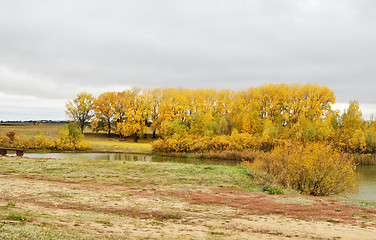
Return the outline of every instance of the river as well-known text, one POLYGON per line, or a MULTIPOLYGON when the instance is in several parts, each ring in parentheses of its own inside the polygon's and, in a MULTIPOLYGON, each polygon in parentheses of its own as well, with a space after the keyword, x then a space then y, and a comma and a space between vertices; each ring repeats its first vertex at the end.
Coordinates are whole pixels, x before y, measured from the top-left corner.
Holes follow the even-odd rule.
MULTIPOLYGON (((178 158, 180 157, 163 157, 147 155, 137 154, 111 153, 27 153, 23 156, 31 158, 54 158, 58 159, 71 158, 83 159, 96 160, 107 160, 114 161, 118 160, 125 161, 134 161, 157 162, 166 162, 168 161, 173 162, 193 164, 198 163, 212 165, 220 165, 235 166, 240 163, 237 161, 210 159, 178 158)), ((365 200, 371 200, 376 201, 376 165, 361 165, 363 166, 358 166, 356 171, 359 175, 359 183, 357 191, 348 197, 352 199, 365 200)))

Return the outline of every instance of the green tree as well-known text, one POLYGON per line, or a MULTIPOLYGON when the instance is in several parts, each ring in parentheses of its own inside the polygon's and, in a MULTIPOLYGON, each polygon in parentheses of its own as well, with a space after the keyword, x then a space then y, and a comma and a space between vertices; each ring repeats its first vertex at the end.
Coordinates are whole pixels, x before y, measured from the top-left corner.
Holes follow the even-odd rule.
POLYGON ((76 98, 71 101, 66 102, 66 111, 65 111, 69 118, 76 122, 81 132, 82 133, 83 133, 85 126, 88 125, 93 116, 92 112, 93 108, 93 97, 91 94, 83 92, 84 93, 79 93, 76 98))
POLYGON ((84 136, 81 132, 79 128, 73 123, 70 123, 60 128, 58 133, 59 137, 62 142, 68 142, 72 143, 75 148, 78 142, 79 143, 82 139, 83 141, 84 136))

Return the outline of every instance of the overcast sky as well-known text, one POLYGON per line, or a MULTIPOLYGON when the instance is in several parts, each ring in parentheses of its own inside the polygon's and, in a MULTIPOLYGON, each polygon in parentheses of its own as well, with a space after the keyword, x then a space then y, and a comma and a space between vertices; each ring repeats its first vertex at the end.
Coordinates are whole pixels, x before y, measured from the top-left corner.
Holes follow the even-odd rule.
POLYGON ((34 0, 1 0, 0 15, 0 120, 65 119, 65 102, 74 98, 78 92, 85 91, 97 95, 107 90, 121 91, 131 87, 152 88, 161 87, 212 88, 238 90, 269 83, 314 83, 327 86, 335 92, 337 99, 337 108, 346 108, 350 100, 358 100, 366 117, 376 113, 376 1, 372 0, 230 0, 189 0, 185 1, 141 0, 134 1, 116 0, 34 0))

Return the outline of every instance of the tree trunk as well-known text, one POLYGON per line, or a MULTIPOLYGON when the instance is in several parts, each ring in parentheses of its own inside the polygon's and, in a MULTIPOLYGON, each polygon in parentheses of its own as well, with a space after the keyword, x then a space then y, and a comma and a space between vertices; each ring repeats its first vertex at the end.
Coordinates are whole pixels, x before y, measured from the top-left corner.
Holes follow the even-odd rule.
POLYGON ((134 134, 134 142, 138 142, 138 138, 137 133, 136 131, 134 134))
POLYGON ((81 123, 80 128, 82 135, 84 132, 85 123, 81 123))
POLYGON ((156 137, 156 130, 154 130, 153 133, 153 139, 157 138, 156 137))
POLYGON ((112 122, 108 121, 108 137, 111 137, 111 123, 112 122))

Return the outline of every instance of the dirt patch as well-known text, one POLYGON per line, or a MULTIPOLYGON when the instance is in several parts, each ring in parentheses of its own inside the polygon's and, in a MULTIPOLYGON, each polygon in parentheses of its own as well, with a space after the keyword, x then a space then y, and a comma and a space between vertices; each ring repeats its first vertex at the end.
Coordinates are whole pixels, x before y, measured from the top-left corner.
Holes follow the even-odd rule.
POLYGON ((347 205, 335 199, 321 197, 274 195, 248 191, 196 186, 192 191, 181 185, 155 185, 151 183, 130 183, 118 184, 84 181, 74 181, 29 175, 13 174, 11 175, 0 175, 0 209, 3 213, 4 228, 11 224, 6 218, 12 211, 30 215, 28 222, 18 224, 24 226, 41 226, 50 225, 52 229, 61 228, 69 232, 83 232, 91 238, 112 239, 211 239, 375 239, 376 209, 347 205))

